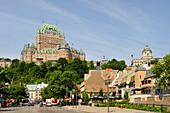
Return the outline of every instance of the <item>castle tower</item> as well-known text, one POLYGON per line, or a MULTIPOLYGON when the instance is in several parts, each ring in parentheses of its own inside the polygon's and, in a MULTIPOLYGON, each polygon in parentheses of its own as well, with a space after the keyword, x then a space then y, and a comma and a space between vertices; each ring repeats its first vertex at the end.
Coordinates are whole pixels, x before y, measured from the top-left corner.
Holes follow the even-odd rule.
POLYGON ((59 51, 60 57, 65 58, 68 60, 70 60, 70 50, 65 40, 65 38, 60 45, 59 47, 59 51))
POLYGON ((80 52, 80 60, 85 60, 85 54, 82 49, 81 47, 80 52))

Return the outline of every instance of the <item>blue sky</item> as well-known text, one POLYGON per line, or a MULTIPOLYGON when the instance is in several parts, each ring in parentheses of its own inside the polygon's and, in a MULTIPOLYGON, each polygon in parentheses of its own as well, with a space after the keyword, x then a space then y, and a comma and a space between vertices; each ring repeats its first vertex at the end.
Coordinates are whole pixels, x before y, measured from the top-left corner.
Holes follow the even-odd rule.
POLYGON ((0 57, 20 58, 20 54, 23 47, 25 43, 35 43, 35 35, 38 28, 40 28, 43 22, 51 24, 57 24, 61 32, 65 33, 67 44, 70 40, 74 45, 71 45, 78 49, 82 48, 86 54, 86 60, 94 60, 101 59, 104 54, 108 60, 115 58, 118 60, 125 60, 128 65, 130 65, 130 57, 132 53, 135 58, 141 58, 142 51, 145 47, 147 40, 149 46, 153 52, 153 57, 162 57, 170 52, 170 1, 166 0, 162 1, 163 0, 1 0, 0 3, 0 57))

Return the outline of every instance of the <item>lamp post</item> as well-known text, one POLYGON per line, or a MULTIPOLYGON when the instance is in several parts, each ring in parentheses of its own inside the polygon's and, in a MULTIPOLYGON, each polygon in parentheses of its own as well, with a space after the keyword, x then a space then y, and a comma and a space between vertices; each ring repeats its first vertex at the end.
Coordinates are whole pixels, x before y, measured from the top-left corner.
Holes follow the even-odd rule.
POLYGON ((66 87, 66 107, 67 105, 67 85, 66 87))
POLYGON ((73 101, 73 109, 74 107, 74 95, 75 89, 73 89, 73 93, 72 97, 73 101))
POLYGON ((108 109, 108 113, 109 111, 109 90, 108 86, 111 82, 111 79, 109 78, 104 80, 105 84, 106 86, 107 84, 107 99, 108 109))

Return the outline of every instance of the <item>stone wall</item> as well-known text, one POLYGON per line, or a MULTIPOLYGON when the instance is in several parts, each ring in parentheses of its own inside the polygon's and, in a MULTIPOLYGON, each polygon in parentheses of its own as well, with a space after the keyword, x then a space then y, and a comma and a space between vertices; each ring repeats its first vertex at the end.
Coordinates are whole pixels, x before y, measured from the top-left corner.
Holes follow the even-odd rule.
POLYGON ((138 97, 134 99, 134 103, 143 104, 155 104, 155 106, 163 104, 161 105, 168 105, 167 108, 168 106, 168 110, 170 110, 170 94, 167 94, 163 96, 162 100, 156 100, 153 96, 151 97, 145 97, 148 98, 144 101, 141 101, 141 97, 138 97))

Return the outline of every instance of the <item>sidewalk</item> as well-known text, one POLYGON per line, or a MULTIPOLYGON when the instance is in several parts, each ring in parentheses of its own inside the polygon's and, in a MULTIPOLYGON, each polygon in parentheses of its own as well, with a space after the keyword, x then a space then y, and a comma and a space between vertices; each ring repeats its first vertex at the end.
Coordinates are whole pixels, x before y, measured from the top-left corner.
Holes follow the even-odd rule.
MULTIPOLYGON (((97 107, 83 106, 77 106, 77 110, 75 106, 74 105, 74 109, 73 106, 64 106, 62 107, 68 109, 72 110, 84 112, 89 113, 107 113, 107 109, 109 109, 106 107, 97 107)), ((156 112, 142 111, 143 110, 128 109, 125 108, 121 109, 117 107, 109 107, 109 108, 110 113, 154 113, 156 112)))

